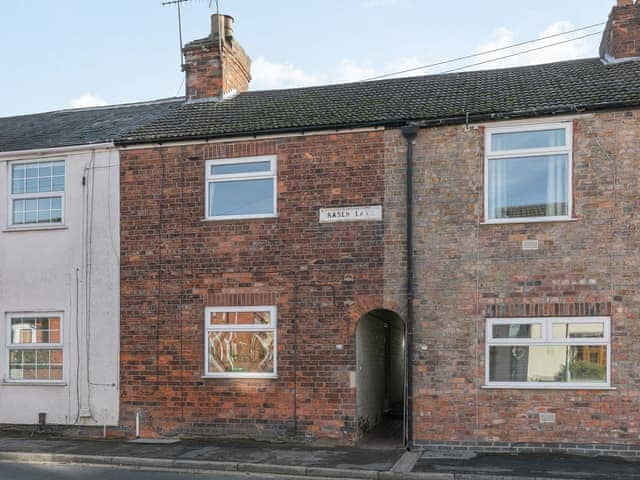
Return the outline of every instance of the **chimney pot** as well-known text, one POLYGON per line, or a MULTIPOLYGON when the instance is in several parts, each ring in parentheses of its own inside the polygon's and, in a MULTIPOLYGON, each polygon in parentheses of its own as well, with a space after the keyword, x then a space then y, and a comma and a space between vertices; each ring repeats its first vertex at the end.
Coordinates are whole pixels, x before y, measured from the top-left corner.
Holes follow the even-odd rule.
POLYGON ((617 6, 621 7, 622 6, 629 6, 633 5, 634 1, 635 0, 617 0, 617 6))
POLYGON ((214 14, 210 16, 211 32, 207 37, 186 44, 183 50, 185 61, 182 69, 186 74, 185 86, 187 99, 210 98, 223 98, 232 92, 247 92, 251 76, 250 71, 251 61, 239 43, 235 41, 233 27, 234 20, 231 16, 214 14))
POLYGON ((233 28, 234 18, 228 15, 223 15, 213 14, 211 17, 211 36, 217 38, 221 32, 224 36, 223 38, 231 39, 233 36, 233 28))

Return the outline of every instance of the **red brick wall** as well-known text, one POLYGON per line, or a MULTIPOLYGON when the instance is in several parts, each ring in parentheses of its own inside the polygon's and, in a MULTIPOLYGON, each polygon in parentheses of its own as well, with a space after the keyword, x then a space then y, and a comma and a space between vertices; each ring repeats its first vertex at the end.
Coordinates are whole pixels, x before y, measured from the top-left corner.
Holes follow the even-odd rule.
POLYGON ((636 0, 623 0, 618 2, 618 6, 613 7, 603 35, 600 47, 600 58, 613 59, 635 58, 640 57, 640 1, 636 0))
POLYGON ((355 367, 355 322, 368 310, 383 307, 383 249, 384 227, 382 222, 318 223, 319 207, 383 204, 386 195, 383 132, 368 132, 283 138, 278 140, 121 151, 121 422, 132 428, 136 411, 142 412, 145 435, 179 431, 217 435, 234 434, 270 437, 293 434, 297 422, 297 435, 352 440, 354 434, 355 390, 350 387, 350 373, 355 367), (275 304, 278 308, 278 379, 204 379, 204 307, 209 306, 275 304), (257 155, 276 154, 278 159, 278 218, 229 221, 204 221, 204 166, 207 159, 257 155))
MULTIPOLYGON (((458 126, 420 130, 416 147, 416 305, 415 309, 414 396, 415 437, 418 442, 592 442, 638 444, 640 429, 640 384, 637 373, 640 338, 638 283, 640 228, 638 185, 640 181, 640 110, 581 115, 574 120, 574 222, 490 225, 481 225, 483 197, 483 129, 458 126), (485 355, 485 318, 494 316, 589 315, 612 315, 612 383, 615 390, 560 390, 484 389, 485 355), (556 412, 557 424, 539 424, 538 412, 556 412), (540 250, 522 251, 522 239, 539 239, 540 250)), ((387 143, 402 141, 399 132, 386 132, 387 143)))
POLYGON ((187 99, 219 97, 234 90, 241 92, 247 91, 251 78, 250 71, 251 61, 240 45, 234 39, 222 41, 223 53, 223 62, 220 61, 218 36, 212 36, 187 44, 184 49, 185 61, 184 69, 186 75, 185 86, 187 99))

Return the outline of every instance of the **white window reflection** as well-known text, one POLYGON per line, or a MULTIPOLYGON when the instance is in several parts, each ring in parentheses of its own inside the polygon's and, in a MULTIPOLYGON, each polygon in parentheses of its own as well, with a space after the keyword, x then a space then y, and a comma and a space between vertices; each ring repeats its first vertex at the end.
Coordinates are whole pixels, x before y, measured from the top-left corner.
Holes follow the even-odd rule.
POLYGON ((274 216, 276 212, 277 190, 276 156, 263 156, 218 160, 211 160, 207 162, 206 196, 206 218, 213 219, 254 218, 274 216))
POLYGON ((277 371, 276 320, 276 307, 212 307, 206 309, 205 314, 206 341, 205 347, 206 376, 231 377, 275 377, 277 371))
POLYGON ((486 135, 485 214, 487 222, 501 222, 543 219, 570 219, 571 208, 571 124, 556 124, 557 128, 538 126, 509 127, 488 129, 486 135))

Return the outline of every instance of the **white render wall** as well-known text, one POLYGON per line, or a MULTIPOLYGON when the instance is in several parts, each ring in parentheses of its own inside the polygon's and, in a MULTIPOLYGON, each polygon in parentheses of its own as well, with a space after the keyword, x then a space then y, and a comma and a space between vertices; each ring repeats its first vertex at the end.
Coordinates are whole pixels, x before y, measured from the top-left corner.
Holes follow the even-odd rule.
POLYGON ((119 378, 119 161, 117 149, 102 147, 94 149, 72 150, 55 154, 46 150, 40 153, 7 157, 0 154, 0 323, 0 424, 37 424, 39 411, 47 413, 47 424, 114 425, 118 424, 119 378), (8 382, 8 313, 62 312, 63 381, 58 384, 24 384, 8 382), (8 226, 9 174, 11 160, 65 160, 64 228, 14 231, 8 226))

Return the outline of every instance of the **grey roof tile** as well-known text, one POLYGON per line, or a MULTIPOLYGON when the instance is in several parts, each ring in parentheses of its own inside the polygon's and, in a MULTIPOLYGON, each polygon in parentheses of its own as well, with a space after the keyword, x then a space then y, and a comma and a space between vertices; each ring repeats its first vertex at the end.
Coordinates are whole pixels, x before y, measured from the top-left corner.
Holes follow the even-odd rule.
POLYGON ((0 118, 0 152, 94 144, 112 141, 126 133, 169 113, 183 103, 184 99, 179 98, 149 102, 102 107, 65 110, 27 115, 0 118))
POLYGON ((245 92, 231 99, 188 102, 166 115, 121 137, 118 141, 123 144, 187 139, 214 138, 292 131, 377 125, 397 125, 410 121, 423 121, 437 123, 455 123, 468 114, 472 117, 531 116, 538 112, 556 113, 636 105, 640 105, 640 60, 607 65, 594 58, 514 68, 456 73, 294 89, 245 92))

